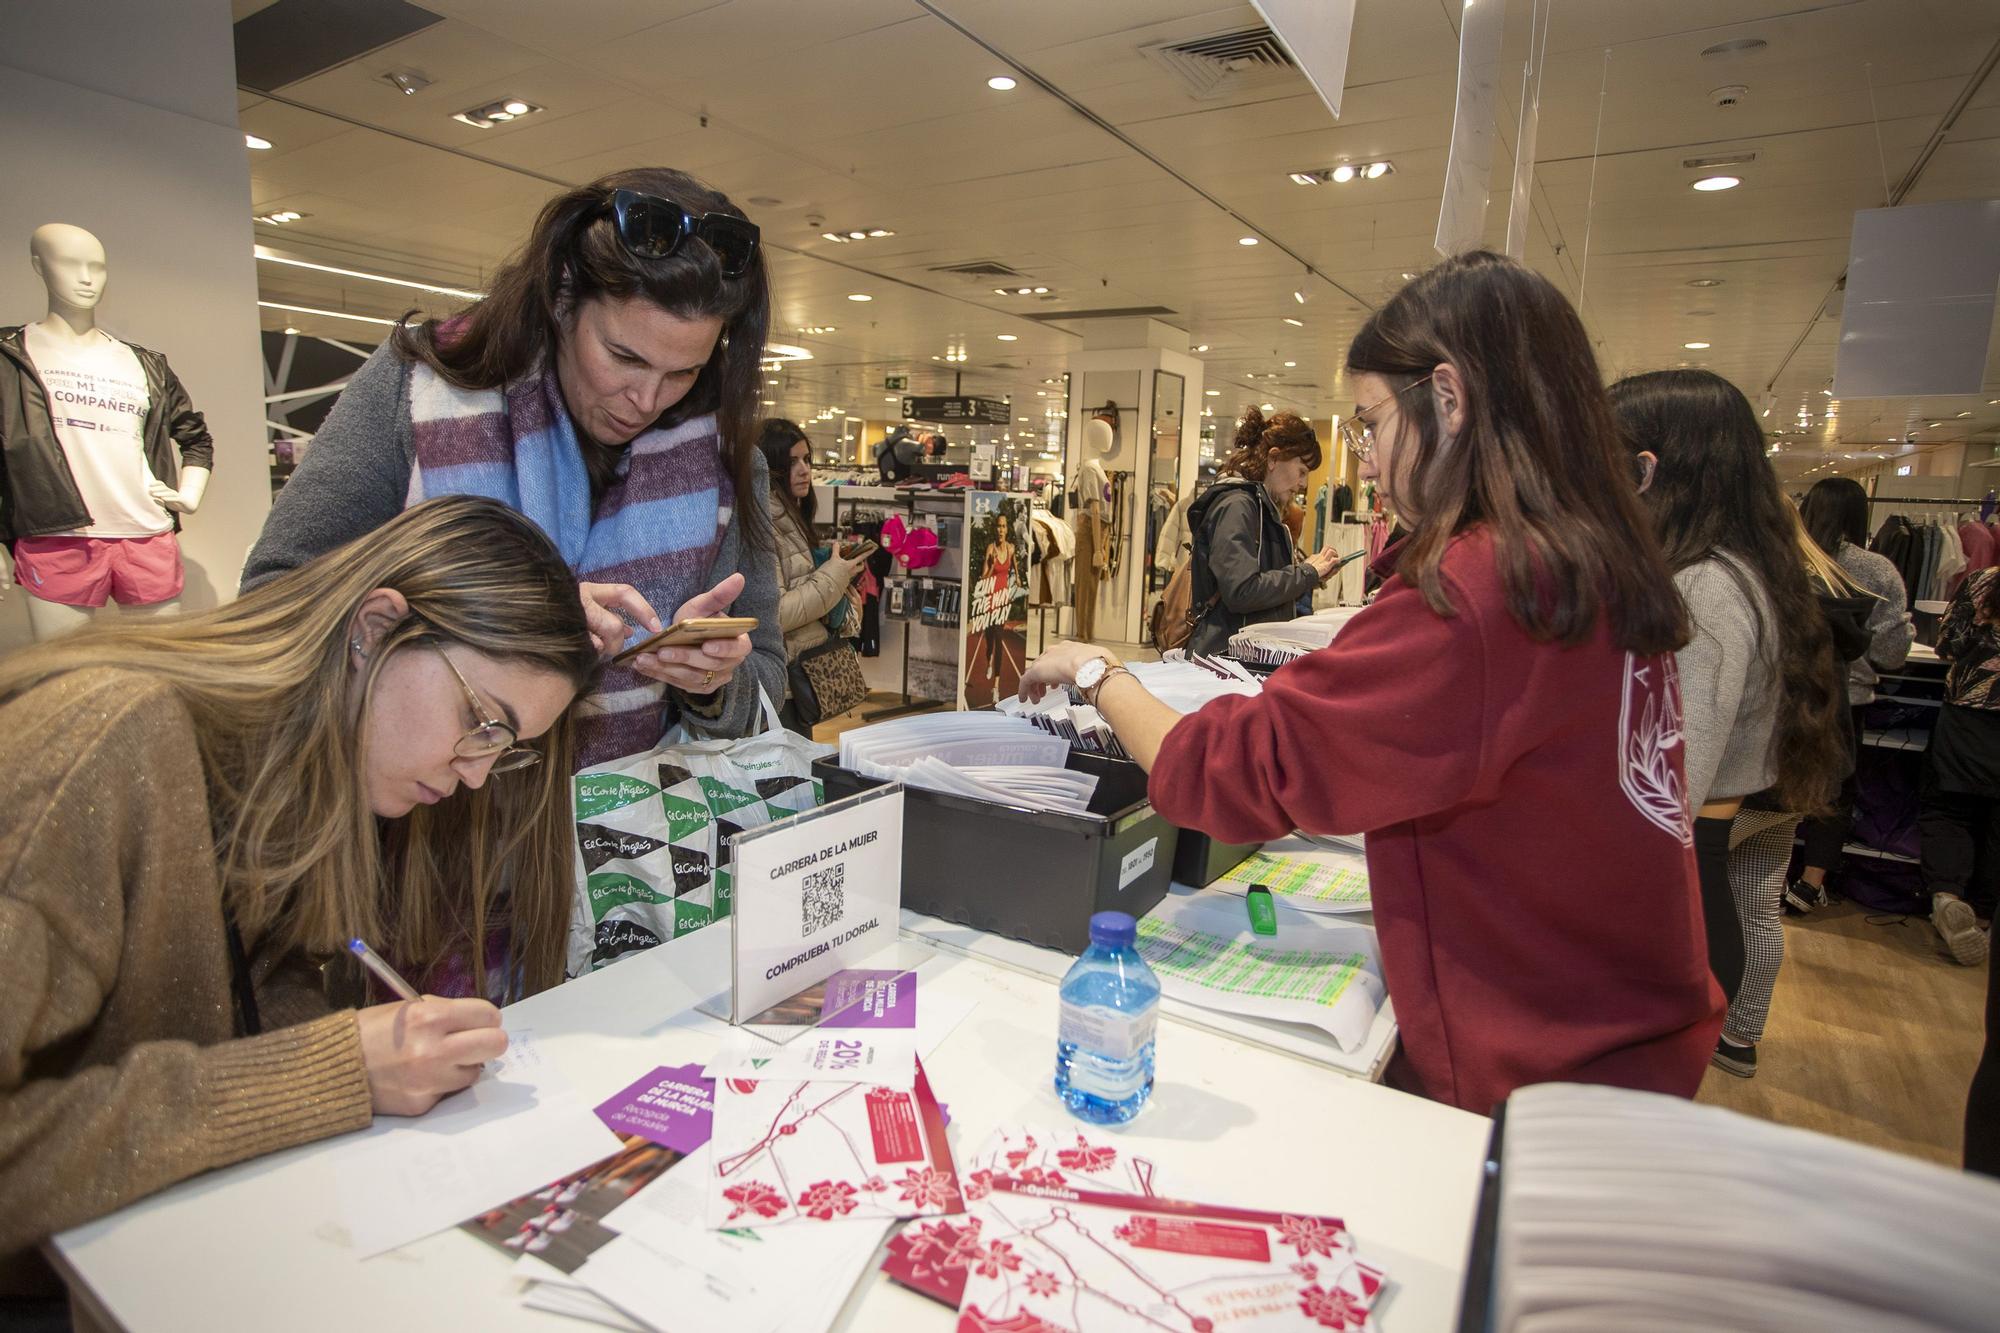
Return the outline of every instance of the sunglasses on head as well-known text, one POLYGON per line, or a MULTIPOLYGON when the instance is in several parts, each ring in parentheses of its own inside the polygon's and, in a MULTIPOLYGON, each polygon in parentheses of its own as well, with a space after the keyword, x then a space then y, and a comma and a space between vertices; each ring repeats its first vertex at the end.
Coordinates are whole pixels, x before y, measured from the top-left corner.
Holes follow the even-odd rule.
POLYGON ((638 258, 656 260, 672 256, 690 236, 706 244, 717 257, 724 277, 734 278, 742 276, 757 259, 760 237, 759 227, 745 219, 731 214, 713 212, 697 215, 664 198, 626 189, 616 189, 611 198, 611 209, 618 237, 625 251, 638 258))

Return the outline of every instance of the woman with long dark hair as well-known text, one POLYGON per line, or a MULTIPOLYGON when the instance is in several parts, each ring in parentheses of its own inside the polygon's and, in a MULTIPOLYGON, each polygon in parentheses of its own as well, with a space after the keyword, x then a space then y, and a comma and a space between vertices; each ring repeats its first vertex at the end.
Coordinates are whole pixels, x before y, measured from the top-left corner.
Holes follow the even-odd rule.
POLYGON ((1711 963, 1731 1006, 1712 1063, 1733 1075, 1751 1077, 1783 951, 1780 900, 1800 817, 1827 809, 1846 760, 1840 663, 1801 548, 1806 540, 1767 460, 1765 439, 1751 405, 1731 383, 1711 371, 1689 369, 1646 373, 1614 383, 1609 395, 1631 450, 1658 460, 1643 499, 1692 624, 1693 638, 1678 655, 1689 801, 1697 813, 1695 829, 1711 963))
POLYGON ((1300 561, 1283 513, 1322 459, 1321 445, 1310 424, 1291 412, 1277 412, 1267 419, 1257 407, 1250 407, 1238 424, 1233 448, 1221 466, 1218 480, 1190 504, 1187 520, 1192 537, 1191 607, 1198 615, 1186 645, 1188 653, 1214 655, 1224 652, 1232 635, 1249 623, 1292 620, 1298 604, 1331 576, 1340 558, 1329 548, 1300 561))
POLYGON ((1171 822, 1241 844, 1303 831, 1365 835, 1383 978, 1394 1000, 1407 1063, 1395 1077, 1433 1098, 1484 1113, 1519 1086, 1550 1080, 1594 1082, 1693 1095, 1720 1027, 1722 999, 1708 971, 1691 858, 1671 653, 1686 640, 1681 607, 1638 504, 1588 339, 1575 311, 1547 279, 1500 255, 1475 252, 1445 261, 1398 292, 1354 337, 1346 367, 1358 401, 1345 440, 1411 534, 1379 560, 1383 591, 1330 645, 1285 665, 1256 697, 1225 697, 1184 718, 1162 704, 1100 647, 1066 642, 1043 652, 1023 679, 1028 696, 1062 683, 1082 688, 1151 776, 1150 799, 1171 822))
MULTIPOLYGON (((815 563, 815 502, 811 474, 811 441, 802 428, 785 418, 766 419, 759 428, 759 447, 768 466, 771 483, 767 504, 775 541, 779 585, 778 614, 788 667, 806 652, 827 643, 832 633, 824 619, 846 598, 866 564, 865 560, 844 558, 836 549, 827 561, 815 563)), ((780 714, 787 728, 809 737, 818 712, 815 700, 803 703, 812 716, 801 713, 801 700, 792 689, 788 669, 787 694, 780 714)))
POLYGON ((403 324, 350 380, 273 509, 244 571, 248 587, 378 527, 410 502, 449 493, 481 494, 518 508, 547 532, 577 575, 593 636, 608 657, 635 633, 662 628, 661 619, 736 614, 760 620, 756 633, 688 648, 666 648, 610 669, 581 712, 580 761, 588 766, 651 749, 675 719, 709 735, 740 735, 755 727, 759 686, 775 699, 783 693, 784 661, 765 508, 768 483, 754 434, 770 302, 758 231, 727 198, 677 170, 646 168, 622 171, 556 196, 544 207, 523 249, 496 273, 488 295, 448 319, 403 324))
MULTIPOLYGON (((1837 563, 1847 580, 1870 597, 1865 625, 1870 640, 1865 653, 1848 665, 1847 696, 1850 714, 1851 763, 1858 765, 1864 710, 1874 701, 1881 672, 1903 667, 1915 637, 1905 584, 1891 560, 1867 549, 1869 509, 1867 496, 1860 484, 1848 478, 1829 476, 1812 485, 1800 507, 1800 519, 1817 547, 1837 563)), ((1804 843, 1800 878, 1786 885, 1783 904, 1790 913, 1804 914, 1827 903, 1825 885, 1828 873, 1841 865, 1842 850, 1851 825, 1856 780, 1851 770, 1839 789, 1832 812, 1805 821, 1802 830, 1804 843)))

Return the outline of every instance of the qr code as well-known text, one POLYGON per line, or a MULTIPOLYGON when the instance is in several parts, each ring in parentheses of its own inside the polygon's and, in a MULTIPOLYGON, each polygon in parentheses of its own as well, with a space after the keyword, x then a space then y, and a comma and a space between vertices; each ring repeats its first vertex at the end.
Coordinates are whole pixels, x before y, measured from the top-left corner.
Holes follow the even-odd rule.
POLYGON ((802 936, 807 937, 839 921, 844 914, 844 863, 838 863, 828 868, 807 874, 803 883, 802 912, 802 936))

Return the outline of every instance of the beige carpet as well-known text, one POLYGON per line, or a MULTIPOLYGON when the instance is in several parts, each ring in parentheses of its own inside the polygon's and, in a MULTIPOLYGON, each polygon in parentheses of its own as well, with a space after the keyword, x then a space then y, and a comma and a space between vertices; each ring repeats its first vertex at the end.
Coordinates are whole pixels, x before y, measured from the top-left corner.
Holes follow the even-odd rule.
POLYGON ((1846 903, 1786 922, 1786 953, 1755 1078, 1743 1081, 1711 1067, 1700 1090, 1699 1101, 1956 1166, 1961 1162, 1964 1098, 1983 1043, 1982 1019, 1987 969, 1954 965, 1926 918, 1882 918, 1846 903))

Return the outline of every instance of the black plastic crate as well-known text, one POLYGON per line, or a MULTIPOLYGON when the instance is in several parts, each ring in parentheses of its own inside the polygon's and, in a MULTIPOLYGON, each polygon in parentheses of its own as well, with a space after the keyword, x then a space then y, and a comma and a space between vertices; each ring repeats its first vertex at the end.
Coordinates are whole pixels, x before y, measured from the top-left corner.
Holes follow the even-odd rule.
MULTIPOLYGON (((1135 763, 1072 751, 1066 767, 1100 776, 1088 815, 1074 815, 1021 809, 910 787, 905 802, 902 901, 910 910, 1077 955, 1088 946, 1088 918, 1097 911, 1117 910, 1141 917, 1165 896, 1173 877, 1179 832, 1154 810, 1146 796, 1146 776, 1135 763)), ((853 772, 829 758, 813 762, 828 803, 884 784, 853 772)))
POLYGON ((1195 830, 1181 829, 1179 836, 1173 871, 1173 881, 1195 888, 1205 888, 1261 849, 1261 844, 1229 844, 1195 830))

